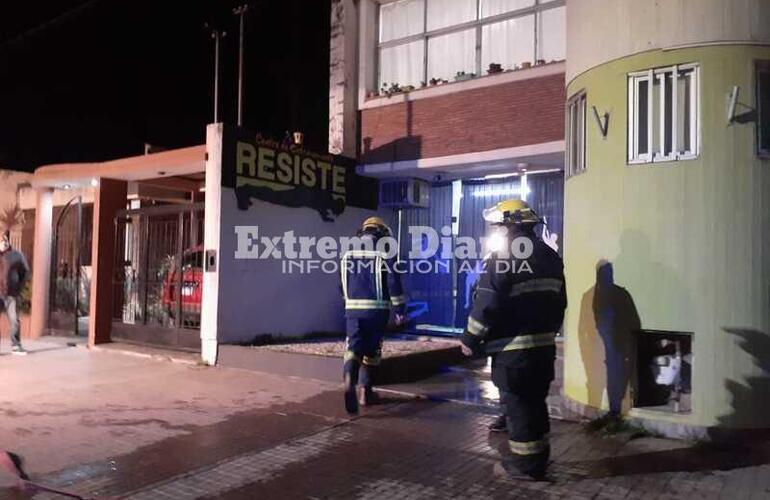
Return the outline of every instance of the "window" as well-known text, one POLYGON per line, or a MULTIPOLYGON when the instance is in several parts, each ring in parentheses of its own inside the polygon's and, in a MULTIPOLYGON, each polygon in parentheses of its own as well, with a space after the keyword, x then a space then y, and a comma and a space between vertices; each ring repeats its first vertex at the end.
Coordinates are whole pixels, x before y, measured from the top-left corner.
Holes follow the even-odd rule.
POLYGON ((586 94, 583 90, 574 96, 568 101, 566 113, 567 129, 566 174, 569 177, 584 172, 586 168, 585 152, 586 148, 586 140, 585 136, 586 128, 586 94))
POLYGON ((757 64, 757 105, 758 111, 757 134, 758 154, 764 157, 770 157, 770 61, 759 61, 757 64))
POLYGON ((698 65, 688 64, 656 69, 630 74, 628 80, 628 110, 629 114, 628 135, 628 163, 640 163, 692 159, 697 157, 699 149, 698 138, 699 121, 698 110, 698 65))
POLYGON ((399 0, 381 4, 379 14, 379 51, 378 86, 397 84, 418 86, 433 79, 452 80, 459 72, 484 74, 491 63, 500 64, 504 70, 534 65, 537 61, 548 62, 565 59, 565 1, 521 0, 399 0))

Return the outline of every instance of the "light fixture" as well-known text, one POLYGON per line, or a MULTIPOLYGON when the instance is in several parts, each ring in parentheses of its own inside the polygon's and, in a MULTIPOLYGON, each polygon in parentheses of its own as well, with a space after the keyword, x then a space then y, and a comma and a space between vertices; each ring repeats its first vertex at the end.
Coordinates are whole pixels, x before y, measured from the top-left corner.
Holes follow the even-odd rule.
POLYGON ((72 188, 73 187, 69 184, 65 184, 61 187, 65 190, 68 190, 72 188))
POLYGON ((512 196, 519 196, 521 193, 521 189, 517 187, 513 188, 498 188, 487 190, 481 190, 473 192, 473 197, 489 197, 512 196))
POLYGON ((515 172, 513 173, 489 174, 484 176, 484 179, 488 180, 491 179, 496 179, 519 176, 519 172, 515 172))
POLYGON ((92 178, 90 182, 91 186, 94 187, 94 188, 99 186, 99 182, 96 178, 92 178))

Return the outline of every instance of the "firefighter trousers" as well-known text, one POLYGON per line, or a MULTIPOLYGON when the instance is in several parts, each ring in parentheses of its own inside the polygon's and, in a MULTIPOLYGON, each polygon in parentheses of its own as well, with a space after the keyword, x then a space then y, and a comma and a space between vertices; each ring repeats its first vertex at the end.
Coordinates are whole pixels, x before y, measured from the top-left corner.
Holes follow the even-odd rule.
POLYGON ((548 435, 550 424, 546 400, 554 374, 555 346, 546 346, 500 353, 493 358, 492 369, 492 377, 501 394, 501 402, 505 401, 510 453, 504 458, 522 473, 535 476, 542 475, 546 470, 550 454, 548 435))
POLYGON ((346 384, 351 386, 360 385, 364 387, 371 388, 373 384, 373 372, 380 363, 383 336, 389 317, 388 311, 377 311, 363 317, 348 317, 346 321, 346 349, 344 357, 343 374, 346 384))

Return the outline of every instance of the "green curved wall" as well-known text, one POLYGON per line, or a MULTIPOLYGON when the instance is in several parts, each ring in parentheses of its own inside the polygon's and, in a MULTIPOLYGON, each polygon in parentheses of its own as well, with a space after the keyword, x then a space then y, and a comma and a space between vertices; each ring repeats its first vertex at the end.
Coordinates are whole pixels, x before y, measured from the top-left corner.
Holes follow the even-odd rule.
POLYGON ((591 303, 597 262, 603 259, 613 262, 616 284, 626 289, 635 303, 643 329, 694 332, 692 412, 683 416, 633 409, 631 415, 689 425, 739 428, 770 427, 770 373, 766 371, 770 357, 770 162, 756 155, 756 123, 750 114, 756 108, 754 60, 770 60, 770 47, 743 45, 721 45, 641 53, 609 62, 582 73, 568 84, 568 97, 583 89, 587 90, 586 146, 587 171, 565 181, 565 257, 569 304, 565 328, 565 392, 569 398, 592 407, 604 407, 604 350, 596 332, 591 303), (651 68, 684 63, 700 64, 700 155, 696 160, 627 166, 627 73, 651 68), (740 86, 738 113, 744 122, 727 125, 727 98, 733 85, 740 86), (591 107, 610 114, 608 136, 602 138, 591 107))

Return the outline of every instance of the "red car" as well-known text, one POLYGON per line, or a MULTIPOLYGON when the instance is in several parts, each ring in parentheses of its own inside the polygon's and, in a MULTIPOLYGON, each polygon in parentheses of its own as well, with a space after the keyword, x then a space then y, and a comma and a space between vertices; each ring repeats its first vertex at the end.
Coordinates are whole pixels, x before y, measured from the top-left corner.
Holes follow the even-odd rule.
MULTIPOLYGON (((185 251, 182 259, 181 294, 181 303, 183 322, 182 326, 198 326, 200 322, 200 316, 203 288, 203 246, 196 246, 185 251)), ((175 265, 167 273, 162 286, 162 302, 166 311, 172 319, 176 317, 177 307, 177 290, 179 286, 179 270, 175 265)))

